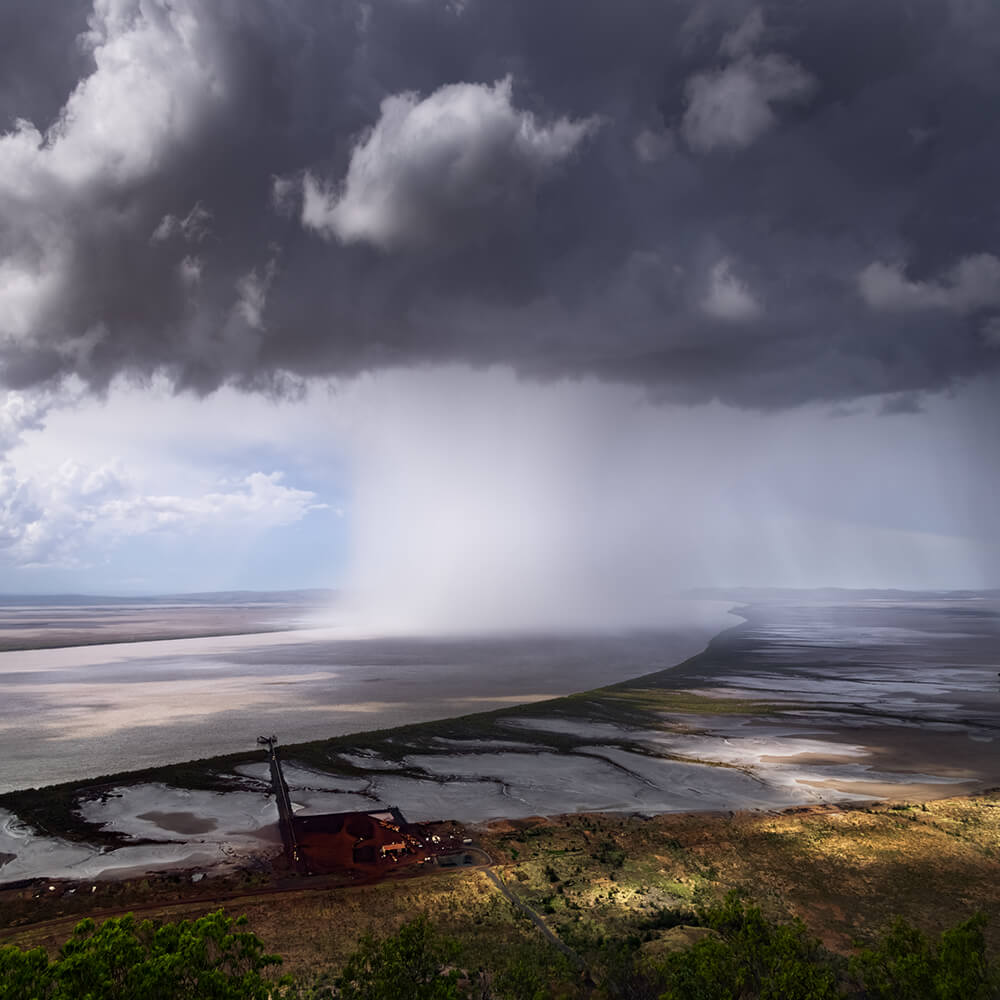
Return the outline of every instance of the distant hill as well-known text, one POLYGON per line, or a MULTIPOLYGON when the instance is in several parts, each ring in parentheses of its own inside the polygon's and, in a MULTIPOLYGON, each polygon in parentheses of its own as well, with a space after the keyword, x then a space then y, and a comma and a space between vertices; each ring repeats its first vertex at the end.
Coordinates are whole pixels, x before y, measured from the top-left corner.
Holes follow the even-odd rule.
POLYGON ((130 596, 75 594, 0 594, 0 606, 6 607, 29 606, 77 607, 81 606, 162 605, 244 605, 248 604, 301 605, 326 605, 335 600, 338 594, 334 589, 308 589, 272 591, 253 591, 249 590, 130 596))
POLYGON ((689 588, 678 595, 685 598, 724 600, 745 603, 757 603, 773 601, 790 602, 814 601, 819 602, 829 602, 875 600, 940 600, 944 599, 963 600, 980 598, 993 600, 1000 599, 1000 589, 972 590, 929 590, 822 588, 800 589, 792 588, 715 587, 689 588))

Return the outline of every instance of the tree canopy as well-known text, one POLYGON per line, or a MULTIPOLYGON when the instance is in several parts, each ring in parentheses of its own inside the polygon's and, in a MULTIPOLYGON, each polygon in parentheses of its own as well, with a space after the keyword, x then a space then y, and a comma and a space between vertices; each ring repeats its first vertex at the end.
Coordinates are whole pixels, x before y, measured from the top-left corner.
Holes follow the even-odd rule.
POLYGON ((218 910, 193 921, 186 920, 155 927, 151 921, 137 921, 133 915, 107 919, 98 926, 90 919, 82 920, 52 962, 41 948, 25 951, 13 946, 0 947, 0 995, 6 1000, 208 1000, 266 1000, 284 995, 288 982, 268 980, 263 971, 281 963, 281 957, 266 953, 260 940, 245 928, 246 917, 235 919, 218 910))
MULTIPOLYGON (((273 980, 267 974, 281 963, 246 926, 246 917, 232 918, 220 910, 195 920, 155 925, 128 915, 97 923, 83 919, 52 961, 42 949, 0 948, 0 999, 5 1000, 290 1000, 294 998, 349 1000, 544 1000, 549 997, 591 995, 577 975, 548 964, 548 945, 497 954, 495 964, 470 972, 462 966, 462 942, 438 933, 426 916, 418 916, 387 937, 364 934, 345 964, 323 977, 328 985, 293 983, 290 977, 273 980)), ((1000 1000, 1000 971, 989 961, 984 933, 985 918, 978 914, 934 937, 900 919, 850 961, 826 950, 799 921, 775 923, 732 893, 723 903, 683 914, 706 929, 695 945, 655 960, 641 955, 639 938, 606 942, 596 970, 600 995, 612 1000, 890 1000, 1000 1000)))

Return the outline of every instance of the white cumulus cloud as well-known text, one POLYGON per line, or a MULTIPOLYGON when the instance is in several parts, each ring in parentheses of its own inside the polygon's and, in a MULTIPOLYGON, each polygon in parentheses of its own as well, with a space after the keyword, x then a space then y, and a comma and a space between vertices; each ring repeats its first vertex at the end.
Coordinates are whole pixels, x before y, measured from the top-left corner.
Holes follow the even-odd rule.
POLYGON ((163 531, 187 533, 236 527, 257 531, 298 522, 310 512, 325 507, 313 492, 285 485, 282 472, 256 472, 214 491, 198 495, 150 494, 139 489, 118 461, 91 467, 69 460, 41 474, 22 476, 13 463, 0 464, 0 560, 16 566, 71 566, 79 563, 88 549, 96 545, 106 548, 128 537, 163 531))
POLYGON ((200 243, 208 236, 211 230, 212 214, 198 201, 183 218, 169 213, 163 217, 151 237, 152 242, 163 242, 177 236, 187 242, 200 243))
POLYGON ((725 35, 720 45, 720 52, 733 58, 737 58, 751 52, 761 40, 765 32, 765 22, 762 10, 758 6, 751 10, 740 24, 725 35))
MULTIPOLYGON (((47 304, 57 296, 72 267, 78 237, 74 221, 112 192, 126 189, 159 171, 175 146, 191 137, 209 109, 225 97, 210 39, 197 18, 197 4, 187 0, 95 0, 87 31, 80 39, 91 55, 96 68, 75 87, 55 121, 44 130, 28 120, 18 120, 13 130, 0 136, 0 259, 0 335, 22 339, 34 331, 47 304)), ((158 241, 176 232, 190 240, 205 232, 207 213, 197 205, 183 220, 168 215, 154 231, 158 241)))
POLYGON ((301 220, 305 226, 344 243, 365 242, 389 250, 451 243, 473 237, 476 232, 502 222, 509 213, 521 214, 530 203, 535 188, 553 168, 565 160, 597 126, 596 119, 539 121, 533 113, 513 107, 512 82, 509 77, 491 85, 464 83, 445 86, 423 99, 411 91, 384 99, 379 120, 354 148, 344 183, 332 188, 309 172, 304 176, 301 220))
POLYGON ((48 399, 40 394, 26 394, 18 392, 6 392, 0 403, 0 456, 4 455, 8 450, 19 442, 24 432, 42 426, 45 414, 50 404, 48 399))
POLYGON ((963 313, 983 308, 1000 307, 1000 258, 984 253, 964 257, 942 277, 927 281, 912 281, 905 275, 905 266, 900 262, 873 262, 858 275, 859 291, 865 302, 873 309, 890 311, 920 310, 933 308, 963 313))
POLYGON ((765 31, 764 18, 759 8, 754 8, 740 25, 724 36, 719 51, 731 61, 723 67, 694 75, 686 82, 685 93, 687 104, 680 129, 689 147, 699 153, 746 148, 775 126, 778 120, 774 106, 784 103, 802 103, 811 98, 817 82, 802 66, 785 56, 777 53, 755 54, 753 50, 763 38, 765 31))
POLYGON ((727 258, 722 258, 711 268, 708 292, 702 301, 702 308, 705 313, 717 319, 737 322, 751 320, 761 313, 760 303, 753 294, 748 283, 740 279, 733 273, 731 261, 727 258))
POLYGON ((770 54, 762 57, 746 56, 720 70, 699 74, 689 80, 686 89, 687 105, 682 124, 683 133, 689 146, 697 152, 704 153, 722 149, 736 150, 748 147, 778 122, 772 105, 783 102, 802 102, 810 96, 814 88, 814 80, 802 67, 782 55, 770 54))

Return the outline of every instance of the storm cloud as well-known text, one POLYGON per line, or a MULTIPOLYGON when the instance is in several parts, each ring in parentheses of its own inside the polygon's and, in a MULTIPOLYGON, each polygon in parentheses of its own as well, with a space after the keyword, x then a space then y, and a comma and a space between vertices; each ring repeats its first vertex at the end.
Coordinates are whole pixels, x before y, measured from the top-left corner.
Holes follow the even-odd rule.
POLYGON ((995 115, 1000 86, 1000 7, 985 0, 848 0, 835 4, 686 0, 677 3, 394 0, 309 3, 304 0, 94 0, 93 5, 7 3, 0 16, 0 377, 8 388, 54 386, 70 375, 101 391, 117 377, 164 377, 203 394, 224 384, 278 391, 302 378, 426 364, 504 365, 535 378, 584 377, 640 385, 657 397, 688 404, 712 400, 762 410, 887 393, 906 398, 1000 368, 1000 242, 995 193, 1000 151, 995 115))

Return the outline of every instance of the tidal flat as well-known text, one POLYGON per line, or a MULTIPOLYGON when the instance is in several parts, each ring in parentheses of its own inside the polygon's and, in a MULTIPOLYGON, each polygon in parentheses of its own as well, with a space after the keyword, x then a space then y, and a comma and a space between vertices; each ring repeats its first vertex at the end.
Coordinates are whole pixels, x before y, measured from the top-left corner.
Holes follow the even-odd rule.
MULTIPOLYGON (((743 621, 715 636, 703 650, 679 664, 584 692, 447 719, 282 745, 293 803, 304 814, 398 805, 410 820, 454 818, 468 824, 587 812, 639 813, 778 810, 792 806, 879 800, 916 801, 968 794, 1000 784, 1000 685, 1000 607, 994 595, 836 595, 822 599, 809 594, 766 599, 736 609, 743 621)), ((213 872, 277 850, 274 809, 260 755, 249 750, 201 761, 3 796, 0 880, 91 872, 202 867, 213 872), (179 815, 202 832, 188 833, 157 817, 179 815)))
MULTIPOLYGON (((211 757, 253 748, 257 735, 274 732, 286 744, 443 718, 536 701, 643 675, 675 664, 703 649, 712 636, 739 619, 729 613, 732 603, 715 600, 678 601, 664 611, 664 626, 646 633, 569 635, 367 636, 340 625, 305 600, 272 601, 202 606, 194 602, 120 607, 116 604, 48 608, 24 607, 25 623, 49 622, 57 639, 64 625, 94 619, 106 641, 82 645, 0 651, 0 793, 211 757), (206 615, 240 629, 236 634, 126 641, 129 628, 179 631, 202 623, 206 615)), ((15 609, 8 606, 0 634, 11 640, 15 609)))

